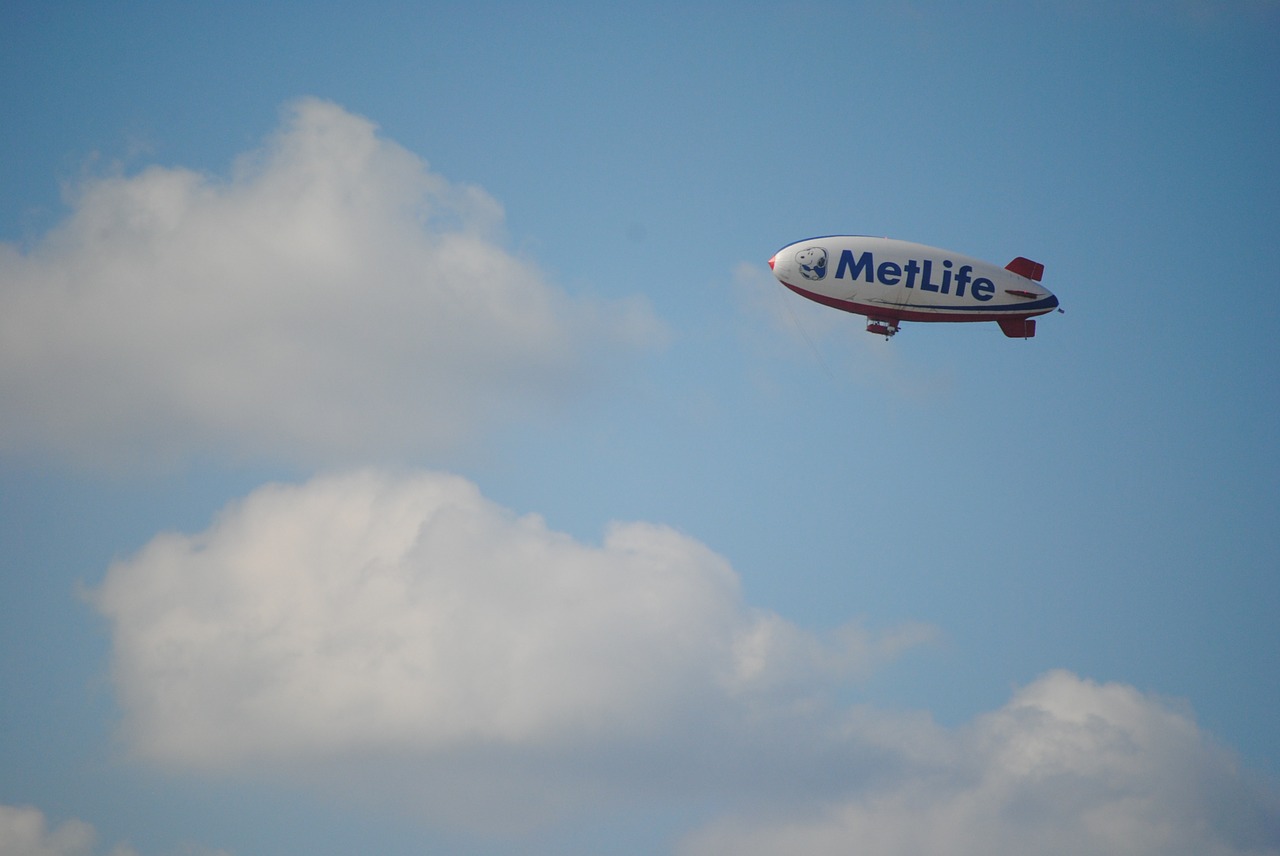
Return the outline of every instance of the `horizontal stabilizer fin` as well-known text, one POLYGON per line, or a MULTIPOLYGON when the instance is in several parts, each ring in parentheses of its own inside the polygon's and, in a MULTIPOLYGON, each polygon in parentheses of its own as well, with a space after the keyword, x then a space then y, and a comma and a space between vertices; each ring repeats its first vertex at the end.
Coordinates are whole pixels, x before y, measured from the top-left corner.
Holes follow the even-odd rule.
POLYGON ((1006 269, 1016 274, 1035 281, 1040 281, 1044 272, 1044 265, 1023 257, 1017 257, 1006 266, 1006 269))
POLYGON ((1028 339, 1035 336, 1036 323, 1034 319, 1028 318, 1000 318, 997 322, 1004 333, 1007 337, 1028 339))

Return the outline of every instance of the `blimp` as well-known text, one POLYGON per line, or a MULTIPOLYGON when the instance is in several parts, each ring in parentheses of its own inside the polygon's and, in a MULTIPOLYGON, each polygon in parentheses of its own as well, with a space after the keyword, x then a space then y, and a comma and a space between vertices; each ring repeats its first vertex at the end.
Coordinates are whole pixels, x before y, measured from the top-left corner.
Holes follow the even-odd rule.
POLYGON ((783 286, 812 301, 867 317, 866 331, 889 337, 897 333, 901 322, 996 322, 1007 337, 1027 339, 1036 335, 1036 317, 1059 308, 1059 299, 1041 284, 1044 265, 1020 256, 1003 267, 942 249, 884 237, 840 235, 809 238, 783 247, 767 263, 783 286))

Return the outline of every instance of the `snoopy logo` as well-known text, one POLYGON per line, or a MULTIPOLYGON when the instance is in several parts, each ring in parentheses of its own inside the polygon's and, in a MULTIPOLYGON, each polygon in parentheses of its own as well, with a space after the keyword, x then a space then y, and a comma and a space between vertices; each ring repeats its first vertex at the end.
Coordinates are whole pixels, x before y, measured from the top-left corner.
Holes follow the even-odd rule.
POLYGON ((809 280, 822 280, 827 274, 828 255, 825 249, 814 247, 810 247, 797 253, 796 260, 803 277, 809 280))

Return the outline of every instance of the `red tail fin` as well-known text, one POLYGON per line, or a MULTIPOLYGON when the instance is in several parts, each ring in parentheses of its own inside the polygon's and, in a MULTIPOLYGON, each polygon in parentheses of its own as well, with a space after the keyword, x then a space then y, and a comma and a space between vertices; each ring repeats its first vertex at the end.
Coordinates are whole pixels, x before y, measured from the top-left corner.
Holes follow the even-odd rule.
POLYGON ((1043 275, 1044 269, 1044 265, 1021 256, 1016 258, 1007 265, 1006 269, 1014 273, 1035 281, 1040 281, 1043 275))

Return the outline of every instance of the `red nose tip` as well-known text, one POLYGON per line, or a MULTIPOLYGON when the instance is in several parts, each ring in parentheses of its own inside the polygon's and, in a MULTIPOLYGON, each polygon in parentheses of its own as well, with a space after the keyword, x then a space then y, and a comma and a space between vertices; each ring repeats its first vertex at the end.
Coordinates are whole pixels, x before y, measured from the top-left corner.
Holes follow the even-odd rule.
POLYGON ((776 255, 770 258, 768 264, 771 270, 775 268, 776 255))

